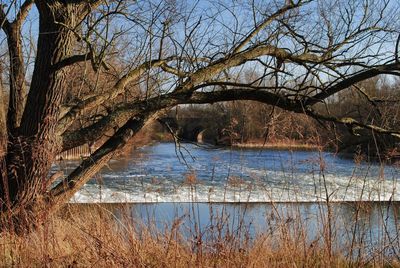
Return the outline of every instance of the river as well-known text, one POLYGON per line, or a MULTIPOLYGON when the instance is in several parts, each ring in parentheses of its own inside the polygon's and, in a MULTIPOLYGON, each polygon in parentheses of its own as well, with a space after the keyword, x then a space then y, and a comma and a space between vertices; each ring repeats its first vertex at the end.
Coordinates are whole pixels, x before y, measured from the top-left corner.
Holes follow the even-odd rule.
MULTIPOLYGON (((240 149, 216 148, 186 144, 177 147, 174 143, 157 143, 133 151, 129 154, 114 160, 80 190, 71 201, 85 203, 101 202, 112 203, 128 202, 133 203, 176 202, 228 202, 232 203, 253 202, 304 202, 337 201, 386 201, 400 200, 400 167, 392 165, 388 166, 363 162, 356 163, 354 160, 341 158, 334 154, 326 152, 266 150, 260 149, 240 149)), ((77 165, 77 161, 61 161, 58 168, 68 172, 77 165)))

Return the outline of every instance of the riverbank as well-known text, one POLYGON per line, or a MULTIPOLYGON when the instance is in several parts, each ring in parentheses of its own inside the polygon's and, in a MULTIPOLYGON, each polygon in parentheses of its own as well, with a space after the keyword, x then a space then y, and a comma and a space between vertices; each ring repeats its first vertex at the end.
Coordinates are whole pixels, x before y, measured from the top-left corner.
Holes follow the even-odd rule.
POLYGON ((352 220, 347 223, 348 237, 339 237, 336 210, 329 217, 325 209, 316 214, 321 225, 313 225, 298 216, 296 207, 283 211, 279 206, 274 209, 267 209, 269 213, 262 215, 269 226, 262 229, 256 234, 252 234, 251 230, 256 224, 252 221, 246 206, 228 206, 225 210, 221 207, 215 209, 207 222, 197 217, 199 209, 196 204, 190 204, 189 208, 181 211, 185 213, 179 217, 170 216, 172 221, 155 218, 152 209, 148 207, 142 209, 143 214, 141 218, 130 204, 109 205, 95 204, 78 205, 74 204, 67 206, 58 214, 26 236, 17 236, 10 232, 1 232, 0 237, 0 267, 7 267, 185 267, 366 267, 396 267, 400 264, 398 258, 398 239, 388 239, 385 233, 385 215, 381 216, 381 232, 376 235, 383 235, 382 240, 368 240, 368 229, 364 228, 367 221, 364 215, 378 215, 363 207, 353 210, 352 220), (346 239, 339 249, 336 242, 340 239, 346 239))
POLYGON ((319 146, 317 145, 306 143, 289 142, 285 141, 287 142, 270 142, 266 143, 262 142, 257 142, 237 143, 233 143, 231 146, 234 148, 257 149, 280 150, 297 151, 320 151, 324 150, 323 146, 319 146))

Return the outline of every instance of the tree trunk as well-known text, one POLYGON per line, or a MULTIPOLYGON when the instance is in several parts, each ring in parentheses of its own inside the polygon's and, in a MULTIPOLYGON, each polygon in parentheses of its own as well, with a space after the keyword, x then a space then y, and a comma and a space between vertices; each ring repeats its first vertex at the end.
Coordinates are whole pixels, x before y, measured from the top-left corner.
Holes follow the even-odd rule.
MULTIPOLYGON (((8 138, 7 130, 6 115, 6 111, 5 106, 6 104, 4 96, 3 85, 2 77, 0 76, 0 185, 3 185, 4 180, 7 178, 6 158, 7 146, 7 136, 8 138)), ((0 196, 3 197, 0 201, 0 207, 2 207, 2 200, 4 200, 4 203, 7 203, 7 200, 5 200, 3 195, 0 196)), ((0 74, 3 72, 3 67, 1 61, 0 64, 0 74)), ((2 194, 3 193, 2 186, 0 189, 0 194, 2 194)))
POLYGON ((8 48, 10 60, 10 89, 8 111, 7 115, 8 131, 12 136, 16 135, 15 131, 19 126, 22 115, 25 102, 26 89, 25 86, 25 70, 23 58, 20 25, 15 24, 11 24, 7 33, 8 48))
MULTIPOLYGON (((87 5, 74 1, 35 1, 40 17, 39 34, 37 52, 31 85, 19 128, 14 131, 12 136, 9 136, 9 145, 7 155, 7 178, 1 182, 1 197, 3 201, 9 199, 14 207, 32 208, 36 203, 38 199, 46 190, 46 180, 53 161, 61 146, 59 139, 55 132, 61 105, 66 92, 65 84, 67 73, 67 68, 57 70, 53 66, 68 57, 76 41, 74 37, 73 29, 86 13, 83 8, 87 5)), ((16 85, 23 81, 16 81, 16 85)))

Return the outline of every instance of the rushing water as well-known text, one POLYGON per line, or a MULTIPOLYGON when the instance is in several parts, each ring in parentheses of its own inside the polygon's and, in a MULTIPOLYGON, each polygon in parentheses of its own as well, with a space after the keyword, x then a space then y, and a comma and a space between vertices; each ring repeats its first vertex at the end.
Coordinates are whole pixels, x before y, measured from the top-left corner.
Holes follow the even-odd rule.
MULTIPOLYGON (((158 143, 134 151, 129 155, 113 160, 73 198, 72 202, 118 202, 149 203, 158 202, 311 202, 331 200, 336 201, 377 201, 400 200, 400 175, 399 168, 395 166, 385 166, 377 164, 356 163, 352 160, 340 158, 331 153, 253 149, 206 148, 184 143, 179 149, 172 143, 158 143)), ((71 161, 61 161, 58 168, 70 171, 77 162, 71 161)))

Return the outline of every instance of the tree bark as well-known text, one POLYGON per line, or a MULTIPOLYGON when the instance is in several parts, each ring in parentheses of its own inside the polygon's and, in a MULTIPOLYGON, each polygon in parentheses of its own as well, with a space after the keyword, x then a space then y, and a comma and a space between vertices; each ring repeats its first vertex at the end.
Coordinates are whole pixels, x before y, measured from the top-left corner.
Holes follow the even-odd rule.
POLYGON ((7 157, 8 172, 6 181, 2 183, 2 199, 6 200, 5 195, 10 199, 12 204, 25 207, 32 207, 38 196, 42 195, 46 189, 46 179, 56 155, 60 149, 59 139, 55 133, 55 128, 59 117, 60 107, 66 92, 65 83, 67 76, 67 68, 54 70, 53 66, 68 57, 76 41, 74 37, 73 29, 86 14, 84 10, 86 3, 74 1, 35 1, 36 6, 39 12, 39 34, 36 59, 30 88, 20 125, 9 138, 9 147, 7 157))
MULTIPOLYGON (((2 78, 0 75, 0 186, 4 184, 3 182, 4 182, 7 177, 6 155, 7 149, 7 143, 8 135, 7 131, 6 112, 5 106, 6 106, 4 95, 2 78)), ((0 201, 0 209, 2 206, 3 202, 3 200, 5 204, 9 202, 3 198, 6 197, 1 194, 5 191, 3 191, 1 186, 0 191, 0 195, 2 198, 0 201)), ((0 63, 0 73, 2 73, 3 69, 2 63, 0 63)))
POLYGON ((22 45, 21 38, 20 25, 14 23, 11 24, 7 33, 8 48, 10 60, 10 89, 8 111, 7 116, 8 130, 11 135, 16 135, 15 131, 19 126, 22 115, 25 102, 26 91, 25 82, 25 70, 22 52, 22 45))

